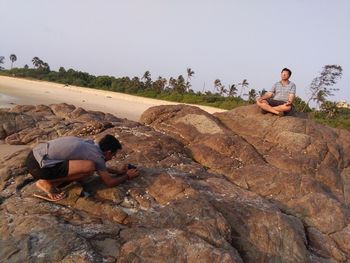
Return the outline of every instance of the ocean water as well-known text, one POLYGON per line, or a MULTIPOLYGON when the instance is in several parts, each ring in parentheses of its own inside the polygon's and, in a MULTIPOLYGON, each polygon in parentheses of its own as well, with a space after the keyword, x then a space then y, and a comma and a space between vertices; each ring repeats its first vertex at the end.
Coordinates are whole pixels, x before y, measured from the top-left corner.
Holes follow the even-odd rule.
POLYGON ((16 98, 11 96, 10 96, 0 93, 0 108, 9 108, 14 106, 15 104, 16 98))

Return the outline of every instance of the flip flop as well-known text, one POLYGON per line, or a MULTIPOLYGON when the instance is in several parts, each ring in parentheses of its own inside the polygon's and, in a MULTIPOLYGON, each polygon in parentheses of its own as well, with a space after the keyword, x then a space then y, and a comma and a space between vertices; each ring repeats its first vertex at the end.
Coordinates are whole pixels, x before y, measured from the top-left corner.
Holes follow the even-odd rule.
MULTIPOLYGON (((65 198, 66 198, 66 194, 65 192, 61 192, 60 194, 59 192, 60 196, 61 197, 54 199, 50 197, 49 198, 49 194, 40 194, 34 193, 33 196, 37 198, 45 200, 51 202, 56 202, 61 200, 65 198)), ((50 194, 52 194, 51 192, 50 194)))

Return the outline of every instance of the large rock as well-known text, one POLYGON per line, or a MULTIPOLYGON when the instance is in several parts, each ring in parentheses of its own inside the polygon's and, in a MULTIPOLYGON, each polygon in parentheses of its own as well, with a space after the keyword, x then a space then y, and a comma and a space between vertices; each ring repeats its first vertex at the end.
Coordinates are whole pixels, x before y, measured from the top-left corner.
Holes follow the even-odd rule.
POLYGON ((0 111, 8 116, 5 127, 15 127, 16 116, 29 116, 27 124, 18 126, 2 136, 8 143, 34 145, 39 142, 67 135, 73 135, 97 140, 106 134, 112 134, 122 142, 123 149, 108 165, 119 166, 126 162, 136 164, 139 168, 142 176, 113 188, 105 188, 97 176, 83 182, 71 184, 64 189, 69 197, 56 203, 49 203, 32 196, 37 190, 25 166, 28 149, 16 153, 0 161, 0 257, 5 262, 348 262, 350 258, 349 246, 350 154, 350 137, 347 131, 331 129, 314 123, 310 120, 292 117, 279 118, 268 114, 263 115, 253 106, 240 108, 213 116, 195 107, 181 105, 153 107, 142 115, 141 124, 99 112, 89 111, 66 104, 55 104, 48 106, 18 106, 10 110, 0 111))
POLYGON ((230 111, 217 113, 213 116, 195 107, 177 105, 175 106, 161 106, 148 109, 141 117, 140 121, 179 140, 189 149, 191 154, 196 161, 208 168, 213 172, 222 174, 231 182, 246 190, 254 192, 278 206, 281 211, 300 219, 306 228, 315 229, 312 233, 319 231, 319 235, 314 234, 309 249, 318 253, 321 257, 344 261, 348 260, 349 256, 347 249, 337 243, 338 236, 342 236, 342 242, 350 243, 346 230, 349 224, 349 216, 350 150, 349 145, 350 135, 347 131, 334 129, 323 126, 305 118, 299 118, 290 116, 281 118, 268 114, 263 114, 255 105, 243 107, 230 111))

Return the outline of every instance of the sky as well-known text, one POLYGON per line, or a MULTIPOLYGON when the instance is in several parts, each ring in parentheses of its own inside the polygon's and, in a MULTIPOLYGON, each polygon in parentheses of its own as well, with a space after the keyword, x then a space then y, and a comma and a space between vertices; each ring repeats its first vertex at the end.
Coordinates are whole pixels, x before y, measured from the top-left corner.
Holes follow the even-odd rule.
POLYGON ((0 0, 0 56, 5 56, 5 69, 10 67, 9 54, 16 54, 17 58, 14 66, 21 67, 27 64, 32 67, 31 59, 36 56, 48 63, 53 70, 57 70, 61 66, 98 75, 141 77, 146 70, 150 70, 152 78, 186 76, 186 69, 191 68, 195 73, 191 81, 193 89, 197 91, 213 90, 213 81, 219 78, 224 85, 236 84, 247 78, 250 87, 257 90, 268 89, 280 79, 280 70, 286 66, 293 71, 291 79, 297 86, 297 94, 305 100, 310 96, 309 86, 313 78, 318 76, 324 65, 331 64, 341 65, 343 69, 343 78, 334 86, 339 89, 330 100, 350 100, 350 0, 294 0, 290 1, 270 0, 123 0, 0 0))

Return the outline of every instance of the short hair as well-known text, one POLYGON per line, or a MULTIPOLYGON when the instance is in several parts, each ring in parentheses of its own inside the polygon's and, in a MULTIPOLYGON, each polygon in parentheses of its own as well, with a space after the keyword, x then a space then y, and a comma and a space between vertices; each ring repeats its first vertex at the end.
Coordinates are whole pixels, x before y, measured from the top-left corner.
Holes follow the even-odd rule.
POLYGON ((283 68, 281 72, 282 74, 283 71, 287 71, 289 74, 289 78, 292 74, 292 71, 291 70, 287 68, 283 68))
POLYGON ((98 142, 99 146, 103 153, 104 152, 110 151, 113 153, 120 149, 122 149, 122 146, 118 140, 113 135, 107 134, 98 142))

